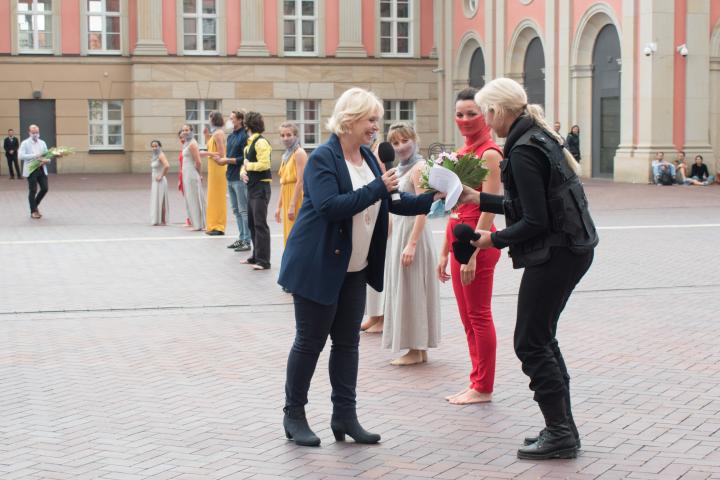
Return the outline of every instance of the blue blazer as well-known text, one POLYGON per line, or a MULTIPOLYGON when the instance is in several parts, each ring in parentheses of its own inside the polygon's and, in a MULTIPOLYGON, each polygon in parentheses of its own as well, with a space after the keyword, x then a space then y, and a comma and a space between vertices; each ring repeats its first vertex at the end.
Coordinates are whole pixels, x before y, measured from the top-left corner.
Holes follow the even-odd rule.
POLYGON ((373 233, 368 256, 367 281, 376 291, 382 291, 383 287, 385 257, 388 232, 388 212, 409 216, 429 213, 433 200, 433 193, 427 193, 417 196, 401 192, 402 201, 395 207, 389 200, 389 194, 381 178, 381 172, 373 154, 367 147, 361 147, 361 155, 376 177, 372 182, 358 190, 354 190, 338 137, 333 134, 326 143, 314 150, 310 156, 304 171, 304 198, 298 216, 289 236, 282 259, 278 283, 293 293, 312 301, 325 305, 336 304, 347 271, 352 249, 352 223, 353 216, 380 200, 380 209, 373 233))

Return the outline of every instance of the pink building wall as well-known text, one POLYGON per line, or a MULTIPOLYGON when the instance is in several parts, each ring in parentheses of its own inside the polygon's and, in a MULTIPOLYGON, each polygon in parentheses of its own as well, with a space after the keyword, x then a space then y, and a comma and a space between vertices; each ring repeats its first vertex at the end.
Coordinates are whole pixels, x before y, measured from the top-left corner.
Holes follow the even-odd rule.
POLYGON ((237 50, 240 46, 241 38, 240 0, 227 0, 226 7, 226 50, 228 55, 234 55, 237 50))
POLYGON ((369 56, 375 56, 375 36, 376 32, 375 17, 375 4, 374 0, 362 0, 362 15, 363 19, 362 36, 364 46, 369 56))
POLYGON ((462 2, 454 2, 454 7, 453 16, 454 20, 453 43, 453 58, 457 58, 458 53, 461 46, 460 42, 462 38, 467 32, 472 31, 478 34, 481 39, 483 46, 486 44, 484 27, 485 23, 484 18, 484 7, 485 1, 481 1, 478 10, 473 18, 466 18, 462 2))
POLYGON ((61 52, 65 55, 79 55, 81 43, 80 33, 81 29, 80 20, 80 0, 65 0, 60 4, 61 26, 61 52))
MULTIPOLYGON (((572 38, 574 38, 577 33, 578 25, 582 17, 592 5, 598 3, 597 0, 574 0, 570 3, 572 22, 572 38)), ((604 2, 610 6, 619 22, 622 22, 622 0, 604 0, 604 2)), ((616 25, 619 33, 621 30, 621 24, 616 25)))
POLYGON ((10 28, 12 19, 10 19, 10 0, 0 0, 0 19, 9 19, 3 24, 5 25, 0 24, 0 54, 10 54, 11 50, 11 37, 10 28))
POLYGON ((325 54, 328 56, 335 56, 339 42, 339 24, 340 20, 339 15, 339 0, 326 0, 325 7, 326 16, 325 31, 325 54))
POLYGON ((528 18, 534 21, 541 30, 540 34, 544 37, 545 31, 545 5, 546 1, 555 1, 553 0, 534 0, 528 5, 524 5, 516 1, 508 4, 505 11, 506 14, 505 35, 506 48, 510 48, 510 42, 517 26, 523 20, 528 18))
POLYGON ((163 40, 167 49, 169 54, 173 55, 177 54, 177 21, 176 0, 163 0, 162 10, 163 24, 163 40))
POLYGON ((137 0, 128 0, 128 18, 130 19, 129 26, 129 36, 128 43, 131 54, 134 52, 137 42, 137 0))
POLYGON ((278 26, 277 17, 279 13, 278 10, 278 2, 270 1, 272 2, 265 2, 264 16, 265 38, 266 45, 270 55, 275 56, 278 52, 278 26))
POLYGON ((711 1, 710 12, 710 29, 711 33, 717 27, 720 22, 720 1, 711 1))
POLYGON ((421 0, 420 7, 420 55, 423 57, 428 57, 432 51, 434 34, 433 0, 421 0))

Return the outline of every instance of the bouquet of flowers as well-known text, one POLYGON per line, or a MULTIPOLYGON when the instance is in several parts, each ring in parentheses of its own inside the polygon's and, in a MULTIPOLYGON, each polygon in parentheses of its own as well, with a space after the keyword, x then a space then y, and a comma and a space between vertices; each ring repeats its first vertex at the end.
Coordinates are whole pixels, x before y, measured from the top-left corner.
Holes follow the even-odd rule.
MULTIPOLYGON (((68 147, 62 146, 58 146, 50 149, 42 156, 43 159, 50 160, 54 158, 66 156, 74 153, 74 149, 68 147)), ((39 159, 31 161, 28 167, 30 175, 32 173, 36 170, 42 165, 42 161, 39 159)))
POLYGON ((446 209, 451 209, 455 204, 462 190, 462 184, 476 189, 485 179, 489 171, 484 161, 472 152, 460 155, 454 152, 442 152, 438 155, 431 157, 426 163, 426 167, 421 173, 420 186, 424 189, 435 191, 441 191, 447 194, 445 203, 446 209), (449 171, 440 171, 436 169, 444 169, 449 171), (442 184, 442 188, 437 187, 442 184))

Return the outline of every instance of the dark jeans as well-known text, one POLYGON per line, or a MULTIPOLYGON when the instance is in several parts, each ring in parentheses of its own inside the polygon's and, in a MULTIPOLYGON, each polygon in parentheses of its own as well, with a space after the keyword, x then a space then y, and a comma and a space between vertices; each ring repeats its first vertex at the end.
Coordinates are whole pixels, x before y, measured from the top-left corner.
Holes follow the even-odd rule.
POLYGON ((534 397, 537 402, 555 402, 566 396, 569 382, 569 375, 556 338, 558 320, 574 288, 590 267, 594 253, 576 255, 566 248, 554 248, 550 260, 541 265, 525 268, 519 291, 516 325, 514 335, 514 346, 516 354, 522 364, 522 371, 530 377, 530 389, 535 392, 534 397))
POLYGON ((9 176, 13 178, 18 177, 16 178, 21 178, 21 173, 19 165, 17 156, 12 156, 6 155, 9 171, 9 176), (13 165, 15 170, 15 175, 13 172, 13 165))
POLYGON ((336 304, 332 305, 322 305, 294 294, 294 301, 296 324, 296 337, 288 358, 286 383, 285 387, 287 407, 303 407, 308 402, 307 395, 319 356, 330 334, 332 342, 329 363, 329 373, 332 390, 333 413, 342 417, 351 417, 355 415, 356 403, 356 388, 358 371, 360 326, 364 313, 366 297, 366 272, 347 273, 336 304))
POLYGON ((29 175, 28 180, 29 192, 29 196, 28 196, 31 213, 38 211, 38 206, 48 191, 48 178, 44 171, 43 167, 41 166, 29 175), (39 184, 40 189, 39 193, 36 192, 39 184))
POLYGON ((270 267, 270 232, 267 220, 267 214, 268 206, 270 201, 271 189, 270 183, 262 181, 248 187, 248 222, 251 234, 253 246, 253 252, 252 257, 256 264, 266 267, 270 267))

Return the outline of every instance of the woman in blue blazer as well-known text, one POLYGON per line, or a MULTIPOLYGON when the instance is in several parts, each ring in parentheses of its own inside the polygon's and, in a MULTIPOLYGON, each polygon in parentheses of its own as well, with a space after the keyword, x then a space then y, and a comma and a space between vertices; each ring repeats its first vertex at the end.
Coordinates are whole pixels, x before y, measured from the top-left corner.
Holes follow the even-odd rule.
POLYGON ((316 149, 309 158, 304 175, 304 199, 283 255, 278 283, 293 293, 296 324, 296 336, 288 358, 284 425, 286 436, 300 445, 317 446, 321 441, 308 426, 304 409, 311 380, 320 354, 329 334, 332 341, 329 368, 332 391, 333 412, 331 426, 336 440, 343 441, 346 433, 358 443, 378 443, 380 435, 367 432, 359 424, 356 414, 356 392, 360 324, 364 313, 367 283, 380 292, 383 288, 384 264, 388 227, 388 211, 402 215, 427 214, 435 197, 443 195, 429 193, 417 196, 402 193, 402 201, 392 205, 388 193, 398 188, 398 180, 394 168, 382 175, 372 152, 367 148, 383 114, 383 105, 374 94, 359 88, 351 88, 338 99, 327 126, 333 133, 327 142, 316 149))

